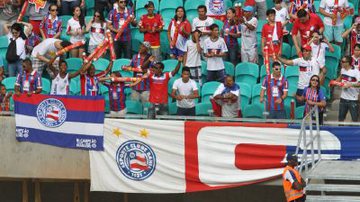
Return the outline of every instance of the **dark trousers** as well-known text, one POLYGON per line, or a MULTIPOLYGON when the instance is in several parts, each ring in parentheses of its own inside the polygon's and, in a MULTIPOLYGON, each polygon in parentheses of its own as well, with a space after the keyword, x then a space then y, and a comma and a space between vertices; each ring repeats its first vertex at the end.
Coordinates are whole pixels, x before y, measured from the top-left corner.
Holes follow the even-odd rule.
POLYGON ((306 200, 306 195, 303 195, 302 197, 295 200, 289 202, 305 202, 306 200))
POLYGON ((182 108, 178 107, 177 111, 177 115, 182 116, 195 116, 195 107, 191 108, 182 108))
POLYGON ((358 115, 359 108, 359 104, 357 100, 350 100, 342 99, 341 97, 339 105, 339 113, 338 120, 340 121, 344 121, 346 117, 348 111, 350 111, 351 117, 353 122, 356 122, 358 119, 359 113, 358 115))
POLYGON ((131 40, 127 41, 123 41, 117 40, 119 41, 114 41, 114 47, 117 59, 121 58, 126 58, 130 59, 131 57, 131 40), (123 57, 122 56, 123 54, 123 57))

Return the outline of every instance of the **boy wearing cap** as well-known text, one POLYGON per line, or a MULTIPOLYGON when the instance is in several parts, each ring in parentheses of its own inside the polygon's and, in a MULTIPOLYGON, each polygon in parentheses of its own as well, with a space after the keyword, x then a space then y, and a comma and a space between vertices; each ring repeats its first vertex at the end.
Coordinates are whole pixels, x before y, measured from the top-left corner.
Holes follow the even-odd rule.
POLYGON ((164 24, 163 20, 161 15, 159 14, 154 13, 154 4, 151 0, 145 5, 145 9, 146 7, 148 13, 142 16, 141 17, 139 24, 139 29, 141 33, 144 33, 144 41, 146 41, 150 42, 151 46, 151 54, 155 56, 157 61, 161 61, 160 37, 160 32, 163 30, 164 24))
MULTIPOLYGON (((324 69, 321 69, 320 64, 317 58, 313 57, 312 56, 312 49, 310 45, 305 44, 302 48, 302 53, 303 57, 290 60, 285 59, 280 56, 278 56, 278 60, 283 63, 290 66, 299 66, 299 78, 298 85, 296 93, 297 96, 302 96, 305 87, 307 87, 310 81, 310 78, 314 75, 318 75, 321 77, 319 78, 324 78, 324 69)), ((303 105, 305 103, 298 101, 297 106, 303 105)))
POLYGON ((306 183, 299 173, 300 172, 296 170, 296 166, 298 165, 298 159, 296 155, 294 154, 287 154, 286 161, 287 159, 287 165, 284 170, 282 175, 283 179, 283 186, 285 195, 288 202, 305 202, 306 198, 306 196, 304 193, 304 188, 306 187, 306 183))
POLYGON ((257 63, 258 59, 257 46, 257 36, 256 34, 258 22, 257 18, 253 16, 254 8, 251 6, 245 6, 243 9, 243 18, 240 18, 239 20, 241 24, 241 55, 241 61, 244 62, 248 62, 257 63))

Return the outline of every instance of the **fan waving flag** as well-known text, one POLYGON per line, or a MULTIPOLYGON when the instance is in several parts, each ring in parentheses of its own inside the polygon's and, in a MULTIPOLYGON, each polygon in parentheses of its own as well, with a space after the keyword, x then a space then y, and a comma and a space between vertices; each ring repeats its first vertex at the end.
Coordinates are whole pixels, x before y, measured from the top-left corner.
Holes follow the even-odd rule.
POLYGON ((93 150, 103 150, 103 135, 104 113, 104 99, 100 96, 63 96, 37 95, 28 96, 24 94, 18 96, 14 96, 15 106, 16 134, 17 141, 25 141, 41 143, 62 147, 71 148, 75 148, 93 150))

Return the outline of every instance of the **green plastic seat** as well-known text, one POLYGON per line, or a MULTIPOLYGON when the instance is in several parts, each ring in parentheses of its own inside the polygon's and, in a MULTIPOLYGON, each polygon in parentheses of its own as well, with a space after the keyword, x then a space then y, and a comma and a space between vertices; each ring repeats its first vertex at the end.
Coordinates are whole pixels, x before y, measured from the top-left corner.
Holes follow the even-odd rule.
POLYGON ((143 113, 143 109, 142 104, 138 101, 131 100, 127 100, 125 101, 127 112, 127 114, 141 114, 143 113))
POLYGON ((257 64, 245 62, 244 63, 240 63, 236 66, 235 71, 235 81, 238 82, 244 82, 249 84, 252 85, 256 84, 259 76, 259 68, 257 64))
POLYGON ((288 59, 292 58, 291 57, 291 46, 287 43, 282 43, 282 56, 288 59))
POLYGON ((105 103, 105 113, 109 113, 110 111, 110 103, 109 98, 110 100, 108 92, 107 94, 103 94, 104 99, 105 103))
POLYGON ((336 59, 336 60, 340 60, 341 58, 341 47, 339 45, 333 44, 332 45, 334 48, 334 52, 331 52, 327 50, 325 53, 325 56, 328 57, 332 57, 336 59))
POLYGON ((244 118, 263 118, 264 106, 264 104, 258 103, 253 103, 253 104, 246 106, 242 114, 244 118))
POLYGON ((80 95, 80 84, 79 80, 80 81, 78 77, 71 79, 70 82, 70 95, 80 95))
POLYGON ((205 83, 206 82, 207 72, 207 65, 206 61, 203 61, 202 59, 201 64, 201 73, 202 83, 205 83))
POLYGON ((130 59, 123 58, 119 58, 121 59, 118 59, 114 61, 112 70, 113 72, 117 71, 121 71, 122 70, 122 66, 125 66, 130 65, 131 61, 130 59))
POLYGON ((109 94, 109 88, 102 84, 99 84, 99 93, 102 95, 109 94))
POLYGON ((222 30, 224 23, 222 21, 218 20, 215 19, 214 22, 215 25, 216 23, 219 27, 219 31, 222 30))
POLYGON ((303 119, 304 114, 305 106, 298 106, 300 107, 296 107, 295 112, 295 119, 303 119))
POLYGON ((144 41, 144 34, 142 33, 140 33, 139 29, 135 28, 133 28, 132 30, 131 28, 132 44, 132 51, 137 53, 139 49, 140 45, 140 43, 144 41))
POLYGON ((169 110, 169 115, 176 115, 177 113, 177 108, 178 110, 177 103, 176 102, 172 102, 171 104, 170 102, 168 106, 169 110))
POLYGON ((335 59, 334 57, 326 56, 325 59, 325 65, 327 69, 326 77, 330 77, 328 78, 333 79, 337 78, 337 74, 339 65, 339 60, 335 59))
POLYGON ((204 103, 210 103, 210 96, 212 96, 220 84, 220 82, 214 81, 210 81, 212 82, 207 82, 203 84, 201 91, 201 102, 204 103))
POLYGON ((85 23, 87 24, 91 21, 92 21, 94 17, 92 16, 85 16, 85 23))
POLYGON ((42 78, 42 94, 50 94, 51 84, 50 80, 46 78, 42 78))
POLYGON ((262 29, 263 27, 267 22, 267 20, 258 20, 257 31, 257 33, 262 33, 262 29))
POLYGON ((11 91, 13 92, 15 88, 16 77, 8 77, 4 79, 3 78, 2 84, 5 85, 5 86, 7 90, 7 91, 11 91))
POLYGON ((82 67, 83 61, 81 58, 69 58, 65 60, 67 64, 67 71, 68 73, 72 72, 76 72, 78 70, 82 67))
MULTIPOLYGON (((137 11, 141 9, 146 9, 144 8, 145 6, 150 0, 136 0, 135 7, 135 11, 137 11)), ((155 14, 159 9, 159 0, 151 0, 154 4, 155 14)), ((173 1, 175 0, 171 0, 173 1)))
POLYGON ((9 44, 8 37, 6 36, 0 36, 0 49, 7 49, 7 48, 9 44))
POLYGON ((194 1, 188 0, 186 2, 185 0, 184 7, 187 13, 188 13, 189 10, 194 10, 196 11, 198 6, 203 5, 205 5, 205 0, 198 0, 194 1))
POLYGON ((60 17, 62 21, 62 29, 66 31, 68 20, 69 20, 73 17, 70 15, 64 15, 60 16, 60 17))
MULTIPOLYGON (((260 87, 263 85, 259 84, 257 84, 253 86, 252 91, 251 103, 253 104, 260 103, 260 93, 262 88, 260 87)), ((266 91, 265 92, 266 94, 266 91)))
POLYGON ((247 105, 249 105, 251 98, 252 90, 250 85, 246 83, 237 83, 240 87, 241 104, 241 109, 244 110, 247 105))
POLYGON ((229 75, 234 76, 234 66, 231 62, 225 61, 224 60, 225 72, 225 73, 229 75))
POLYGON ((170 1, 160 1, 160 3, 159 10, 164 19, 167 16, 172 16, 171 18, 175 15, 175 11, 177 7, 182 6, 183 6, 183 1, 181 0, 172 0, 170 1))
POLYGON ((162 63, 164 64, 164 68, 163 72, 169 72, 173 71, 178 63, 178 61, 174 59, 169 59, 167 60, 163 60, 162 63))
POLYGON ((109 60, 103 58, 99 58, 98 60, 92 63, 95 67, 96 71, 96 73, 98 73, 105 70, 108 66, 110 62, 109 61, 109 60))
POLYGON ((212 110, 212 106, 211 103, 207 102, 208 103, 199 103, 195 105, 195 108, 196 116, 209 116, 212 110))
POLYGON ((290 59, 294 59, 299 57, 298 56, 295 46, 292 46, 291 52, 291 56, 290 59))
POLYGON ((193 19, 197 17, 198 17, 198 13, 197 10, 187 10, 186 12, 187 18, 192 25, 192 23, 193 19))

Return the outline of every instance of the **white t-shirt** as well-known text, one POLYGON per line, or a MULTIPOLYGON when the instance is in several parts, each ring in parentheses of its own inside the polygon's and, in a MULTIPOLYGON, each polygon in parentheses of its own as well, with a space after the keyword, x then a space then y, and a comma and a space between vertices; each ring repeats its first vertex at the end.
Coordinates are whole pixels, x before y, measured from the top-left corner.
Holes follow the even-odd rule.
MULTIPOLYGON (((204 41, 204 53, 213 52, 219 53, 223 53, 228 52, 228 50, 225 42, 223 38, 221 37, 220 36, 217 40, 217 41, 214 42, 209 38, 204 41)), ((207 58, 207 70, 212 71, 216 71, 221 70, 225 68, 224 65, 223 58, 221 57, 209 57, 211 58, 207 58)))
POLYGON ((279 10, 278 10, 274 8, 272 9, 275 10, 276 14, 275 18, 275 22, 279 22, 284 23, 285 21, 290 19, 287 8, 283 7, 279 10))
POLYGON ((91 27, 90 30, 90 38, 89 45, 97 45, 101 43, 102 43, 105 38, 106 24, 104 21, 103 26, 101 26, 101 23, 98 23, 94 22, 91 27))
MULTIPOLYGON (((79 21, 74 19, 75 18, 72 18, 68 20, 67 27, 67 32, 75 32, 82 29, 82 28, 79 21)), ((70 40, 71 43, 74 43, 79 41, 83 41, 84 39, 84 35, 77 35, 75 36, 71 35, 70 40)))
POLYGON ((43 56, 50 56, 54 57, 56 53, 57 49, 56 50, 55 43, 57 41, 61 41, 58 39, 52 38, 48 38, 44 40, 36 46, 34 48, 32 52, 32 57, 36 57, 38 53, 39 54, 43 56))
POLYGON ((200 54, 197 50, 197 46, 196 43, 193 42, 192 39, 188 39, 185 45, 185 51, 183 52, 187 52, 186 65, 186 66, 191 67, 196 67, 201 66, 201 58, 200 54))
POLYGON ((330 47, 325 43, 321 43, 317 45, 313 43, 310 44, 310 45, 312 49, 312 57, 318 58, 317 59, 319 62, 319 64, 321 68, 325 66, 325 54, 326 50, 330 47))
POLYGON ((226 5, 224 0, 205 0, 205 5, 207 8, 207 15, 213 16, 217 16, 226 15, 226 5))
MULTIPOLYGON (((192 94, 193 92, 198 90, 197 86, 195 81, 191 79, 186 83, 183 82, 182 78, 180 78, 176 80, 175 81, 172 88, 175 90, 177 90, 177 94, 179 95, 183 95, 187 96, 192 94)), ((181 108, 191 108, 195 107, 195 103, 194 99, 182 99, 181 101, 177 100, 177 106, 181 108)))
MULTIPOLYGON (((209 17, 208 16, 205 20, 201 20, 197 17, 193 19, 192 24, 192 31, 196 30, 197 29, 201 31, 202 32, 208 33, 210 32, 210 28, 209 28, 214 22, 213 18, 209 17)), ((204 41, 210 36, 206 35, 202 35, 200 38, 200 43, 201 47, 203 47, 204 41)))
POLYGON ((257 33, 256 35, 258 22, 257 18, 253 17, 247 22, 247 23, 255 27, 255 29, 251 31, 252 30, 248 29, 246 25, 242 24, 241 25, 241 48, 244 49, 253 49, 257 47, 257 33))
MULTIPOLYGON (((25 59, 26 57, 25 44, 25 40, 23 38, 19 37, 16 40, 16 53, 19 57, 21 59, 25 59)), ((15 39, 11 33, 10 33, 6 36, 8 36, 8 41, 10 42, 8 42, 10 45, 11 39, 15 39)))
POLYGON ((320 71, 320 67, 319 63, 316 58, 312 58, 311 60, 305 60, 302 58, 299 58, 292 60, 295 66, 299 66, 299 74, 298 89, 303 89, 309 85, 309 83, 311 76, 315 75, 319 75, 320 71))
POLYGON ((53 95, 68 95, 69 89, 69 83, 68 74, 63 78, 62 79, 59 73, 52 81, 50 94, 53 95))
MULTIPOLYGON (((335 1, 336 0, 321 0, 320 4, 320 8, 324 9, 325 11, 326 12, 332 14, 333 12, 335 1)), ((348 0, 338 0, 338 7, 343 8, 349 8, 348 0)), ((332 19, 328 17, 324 17, 324 21, 323 19, 324 24, 333 26, 332 25, 332 19)), ((340 16, 340 12, 338 12, 338 16, 336 25, 334 26, 343 26, 343 21, 342 21, 340 16)))
MULTIPOLYGON (((358 69, 356 68, 352 68, 348 70, 347 70, 343 68, 341 69, 342 81, 342 82, 346 83, 350 82, 351 83, 358 83, 360 80, 360 73, 358 69)), ((348 100, 358 100, 359 91, 360 89, 358 88, 350 87, 352 88, 343 88, 341 94, 341 98, 348 100)))
MULTIPOLYGON (((222 109, 222 117, 237 117, 239 108, 241 106, 240 101, 240 88, 236 90, 231 90, 229 93, 234 95, 238 97, 238 101, 233 103, 221 102, 223 101, 218 100, 217 102, 221 105, 222 109)), ((221 95, 222 93, 225 89, 225 85, 222 83, 221 83, 216 90, 213 95, 214 97, 218 95, 221 95)), ((224 95, 226 95, 225 93, 224 95)))

